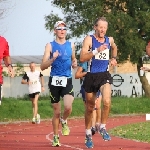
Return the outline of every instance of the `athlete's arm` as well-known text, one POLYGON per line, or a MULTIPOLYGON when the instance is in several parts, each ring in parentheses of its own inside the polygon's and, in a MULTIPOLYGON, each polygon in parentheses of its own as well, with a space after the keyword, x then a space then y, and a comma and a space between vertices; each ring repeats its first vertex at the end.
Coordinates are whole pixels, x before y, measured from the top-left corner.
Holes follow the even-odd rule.
POLYGON ((92 37, 88 36, 87 35, 84 39, 82 47, 80 54, 80 62, 84 62, 88 61, 94 56, 92 52, 89 52, 90 47, 92 47, 92 37))
POLYGON ((77 61, 75 51, 75 47, 74 43, 71 44, 72 50, 72 67, 75 68, 77 67, 77 61))
POLYGON ((42 73, 40 71, 40 77, 41 89, 42 93, 45 89, 44 86, 44 78, 42 73))
POLYGON ((43 75, 40 71, 40 79, 41 87, 44 87, 44 80, 43 75))
POLYGON ((113 37, 109 37, 110 42, 111 46, 112 51, 111 49, 112 52, 111 55, 112 58, 116 58, 117 56, 117 47, 114 41, 113 37))
POLYGON ((87 72, 82 72, 83 70, 83 68, 79 66, 75 74, 75 79, 77 79, 81 78, 86 75, 87 72))
POLYGON ((111 46, 111 52, 112 50, 111 54, 111 58, 110 63, 112 66, 116 66, 117 64, 116 58, 117 56, 117 47, 114 41, 113 37, 109 37, 110 42, 111 46))
POLYGON ((21 84, 29 84, 29 76, 28 78, 26 71, 22 78, 21 84))
POLYGON ((47 45, 46 43, 44 55, 42 61, 41 65, 40 66, 40 67, 42 71, 46 69, 51 66, 51 65, 58 56, 59 55, 58 51, 57 51, 53 53, 53 56, 50 60, 50 55, 52 51, 52 47, 50 43, 48 43, 47 45))
POLYGON ((3 56, 3 60, 6 67, 8 67, 8 74, 11 76, 9 77, 14 77, 14 73, 13 68, 11 63, 11 59, 9 53, 9 46, 7 40, 6 43, 3 56))

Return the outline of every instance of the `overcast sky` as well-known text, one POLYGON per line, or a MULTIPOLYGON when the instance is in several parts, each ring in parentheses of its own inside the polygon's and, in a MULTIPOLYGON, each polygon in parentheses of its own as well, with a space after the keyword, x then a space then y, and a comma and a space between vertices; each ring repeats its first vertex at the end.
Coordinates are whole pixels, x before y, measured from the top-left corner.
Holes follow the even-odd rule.
POLYGON ((0 20, 1 21, 0 26, 0 34, 6 38, 9 43, 10 49, 10 54, 14 56, 19 55, 43 55, 45 46, 46 44, 47 43, 53 40, 53 33, 51 33, 47 30, 46 30, 44 25, 45 23, 44 16, 50 14, 51 11, 58 13, 60 10, 57 9, 52 7, 51 4, 50 0, 7 0, 7 4, 6 2, 4 6, 1 5, 0 8, 3 7, 7 8, 3 19, 0 20))

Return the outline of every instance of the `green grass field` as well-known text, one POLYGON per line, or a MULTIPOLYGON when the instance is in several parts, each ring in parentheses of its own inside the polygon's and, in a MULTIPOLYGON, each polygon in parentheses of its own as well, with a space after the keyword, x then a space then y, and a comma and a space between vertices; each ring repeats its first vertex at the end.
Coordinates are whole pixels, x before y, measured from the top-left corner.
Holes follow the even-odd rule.
MULTIPOLYGON (((19 121, 24 120, 22 121, 31 120, 32 116, 32 108, 31 101, 27 98, 29 97, 25 97, 21 99, 9 98, 3 98, 2 103, 0 107, 0 122, 4 122, 19 121)), ((140 98, 136 98, 116 97, 112 97, 112 102, 110 116, 117 115, 124 115, 143 114, 150 113, 150 101, 149 99, 144 97, 140 98)), ((146 142, 150 142, 150 137, 149 133, 150 131, 150 127, 149 129, 150 122, 145 122, 147 123, 142 123, 132 124, 115 128, 109 131, 112 135, 119 136, 125 138, 133 139, 146 142)), ((38 102, 39 110, 39 115, 40 113, 42 119, 48 119, 52 118, 53 113, 49 98, 50 97, 41 97, 38 102)), ((83 101, 80 99, 75 99, 73 105, 73 109, 72 113, 70 117, 83 117, 84 115, 84 108, 83 101)), ((62 108, 63 110, 63 106, 62 104, 62 108)))

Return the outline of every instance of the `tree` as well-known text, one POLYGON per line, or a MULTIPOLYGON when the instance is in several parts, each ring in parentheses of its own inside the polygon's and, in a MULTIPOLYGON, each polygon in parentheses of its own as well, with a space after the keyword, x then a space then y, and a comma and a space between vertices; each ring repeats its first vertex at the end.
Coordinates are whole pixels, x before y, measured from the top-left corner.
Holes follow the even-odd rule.
POLYGON ((21 63, 17 62, 16 65, 15 72, 15 76, 21 76, 25 73, 24 68, 24 67, 21 63))
MULTIPOLYGON (((83 36, 93 30, 93 24, 95 19, 100 16, 105 16, 109 23, 109 27, 107 35, 113 36, 115 40, 118 47, 118 52, 119 62, 123 62, 129 59, 133 63, 138 63, 138 75, 139 73, 140 67, 142 64, 141 58, 145 53, 146 42, 150 39, 150 4, 149 0, 99 0, 101 1, 95 0, 62 0, 64 1, 58 0, 52 0, 52 5, 53 5, 61 9, 61 10, 64 15, 63 19, 59 17, 59 15, 52 12, 47 16, 45 17, 46 23, 45 25, 48 30, 52 31, 55 22, 59 20, 63 20, 66 22, 69 29, 69 33, 68 38, 78 37, 78 38, 83 36)), ((146 79, 145 77, 140 77, 146 95, 150 97, 150 92, 145 88, 150 85, 145 83, 146 79)))
POLYGON ((6 30, 6 25, 3 24, 2 19, 6 17, 7 17, 7 15, 11 12, 9 11, 14 9, 12 9, 15 5, 15 1, 7 0, 0 0, 0 18, 1 22, 0 27, 0 34, 4 33, 6 30))

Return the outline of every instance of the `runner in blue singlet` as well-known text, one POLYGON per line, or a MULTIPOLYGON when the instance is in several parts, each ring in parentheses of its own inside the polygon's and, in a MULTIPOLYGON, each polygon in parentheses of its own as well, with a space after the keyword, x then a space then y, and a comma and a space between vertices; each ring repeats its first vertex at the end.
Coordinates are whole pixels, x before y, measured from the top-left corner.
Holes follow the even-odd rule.
POLYGON ((108 27, 108 23, 105 17, 101 17, 95 20, 94 27, 95 32, 93 35, 89 35, 84 38, 83 44, 80 55, 80 62, 87 62, 88 60, 88 70, 83 83, 83 86, 85 90, 86 94, 86 98, 87 104, 86 102, 85 121, 85 129, 86 127, 85 143, 86 147, 91 148, 93 148, 92 134, 90 128, 91 130, 91 125, 90 123, 92 119, 92 111, 94 107, 94 103, 96 95, 99 89, 101 91, 103 103, 101 120, 101 124, 99 127, 99 132, 102 136, 105 141, 107 141, 111 140, 110 136, 109 135, 106 131, 106 124, 109 114, 111 102, 111 86, 112 80, 111 76, 109 72, 109 63, 114 67, 117 63, 116 59, 117 53, 117 47, 114 41, 113 37, 108 37, 106 36, 106 32, 108 27), (90 47, 91 51, 88 51, 90 47), (111 54, 111 59, 110 57, 111 54))

